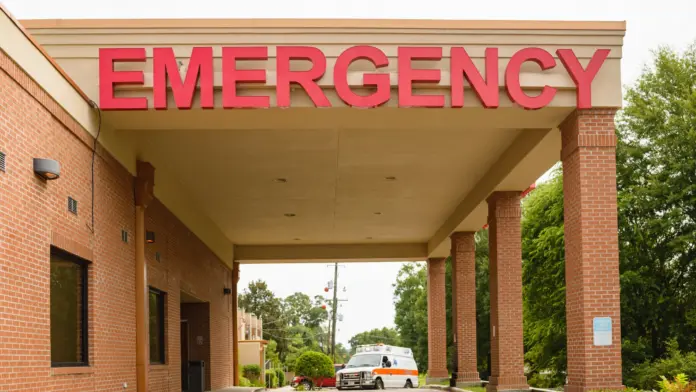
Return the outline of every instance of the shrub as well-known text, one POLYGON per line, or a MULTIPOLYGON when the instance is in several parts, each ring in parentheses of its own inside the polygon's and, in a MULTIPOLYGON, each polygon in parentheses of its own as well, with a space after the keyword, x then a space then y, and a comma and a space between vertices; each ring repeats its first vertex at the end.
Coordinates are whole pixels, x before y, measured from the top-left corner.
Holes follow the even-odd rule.
POLYGON ((650 390, 657 387, 662 377, 673 378, 680 374, 684 374, 689 379, 696 379, 696 352, 682 353, 678 348, 677 343, 673 341, 668 344, 668 352, 666 357, 657 360, 653 362, 646 361, 632 368, 628 373, 625 383, 628 386, 644 390, 650 390))
MULTIPOLYGON (((297 374, 307 377, 313 380, 315 379, 333 377, 335 374, 333 363, 330 357, 320 352, 315 352, 309 351, 302 354, 297 360, 295 366, 295 370, 297 374)), ((318 385, 318 387, 322 387, 322 385, 318 385)))
POLYGON ((251 365, 246 365, 243 367, 242 374, 243 376, 253 382, 255 381, 259 381, 259 379, 261 375, 261 368, 259 365, 253 364, 249 364, 251 365))
POLYGON ((239 378, 239 382, 241 387, 251 387, 252 385, 251 381, 243 376, 239 378))
POLYGON ((661 381, 657 382, 661 392, 689 392, 696 391, 696 383, 689 383, 689 378, 685 374, 681 373, 674 376, 674 381, 670 381, 665 377, 661 375, 661 381))
POLYGON ((279 387, 283 387, 285 384, 285 374, 283 370, 281 369, 275 369, 278 380, 278 385, 279 387))

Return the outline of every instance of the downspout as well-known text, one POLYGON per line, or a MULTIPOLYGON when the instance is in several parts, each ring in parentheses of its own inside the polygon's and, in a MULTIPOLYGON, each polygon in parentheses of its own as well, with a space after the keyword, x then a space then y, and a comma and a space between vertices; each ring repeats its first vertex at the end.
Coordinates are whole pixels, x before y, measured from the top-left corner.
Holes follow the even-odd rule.
POLYGON ((238 292, 239 270, 239 263, 233 261, 232 274, 232 315, 233 331, 234 329, 232 344, 233 366, 233 386, 239 386, 239 346, 238 313, 238 292))
POLYGON ((135 261, 136 320, 136 384, 138 392, 147 392, 148 388, 149 354, 148 323, 148 290, 147 267, 145 253, 146 230, 145 225, 145 212, 148 205, 154 198, 153 190, 154 186, 154 168, 150 163, 137 161, 137 175, 135 182, 135 261))

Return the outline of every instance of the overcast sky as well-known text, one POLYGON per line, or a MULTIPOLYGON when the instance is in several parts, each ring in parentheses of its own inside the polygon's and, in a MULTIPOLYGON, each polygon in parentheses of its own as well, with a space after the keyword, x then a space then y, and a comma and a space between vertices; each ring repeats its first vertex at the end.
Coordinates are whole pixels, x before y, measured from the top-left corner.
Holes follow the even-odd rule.
MULTIPOLYGON (((639 75, 645 63, 650 60, 650 51, 663 44, 681 50, 696 39, 696 23, 692 20, 696 12, 696 0, 581 0, 531 0, 463 1, 431 0, 420 2, 409 0, 285 0, 233 1, 197 0, 121 0, 112 2, 92 0, 0 0, 18 19, 39 18, 367 18, 490 19, 575 20, 627 20, 627 31, 623 48, 622 84, 630 84, 639 75)), ((401 263, 357 264, 348 264, 340 270, 339 285, 343 298, 349 299, 340 310, 345 319, 339 326, 338 341, 345 343, 355 334, 365 330, 393 325, 394 317, 392 287, 401 263)), ((325 264, 293 264, 289 265, 242 265, 240 287, 246 287, 250 281, 263 277, 276 295, 284 297, 297 291, 304 292, 311 296, 323 293, 323 288, 332 277, 333 270, 325 264)))

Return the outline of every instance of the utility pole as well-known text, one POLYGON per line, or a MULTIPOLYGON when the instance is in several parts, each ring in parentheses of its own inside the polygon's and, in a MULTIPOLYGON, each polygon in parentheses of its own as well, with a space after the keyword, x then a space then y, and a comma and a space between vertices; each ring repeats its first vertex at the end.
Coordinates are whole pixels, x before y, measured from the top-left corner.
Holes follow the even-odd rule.
MULTIPOLYGON (((332 356, 335 364, 336 358, 335 348, 336 346, 336 337, 337 323, 342 320, 342 316, 339 320, 338 309, 338 302, 347 301, 347 299, 338 299, 338 271, 339 265, 337 262, 333 264, 334 270, 334 277, 333 281, 329 281, 327 287, 323 290, 327 292, 332 289, 333 291, 333 295, 328 323, 327 350, 330 356, 332 356)), ((325 297, 324 300, 327 302, 331 300, 325 297)), ((331 267, 333 265, 327 265, 327 267, 331 267)), ((325 304, 323 308, 327 308, 325 304)), ((343 291, 346 291, 345 286, 343 291)))
POLYGON ((331 354, 331 328, 332 324, 331 322, 331 318, 329 318, 328 323, 328 327, 327 331, 328 331, 326 338, 326 350, 327 354, 331 354))
POLYGON ((333 357, 334 364, 336 360, 335 346, 336 332, 337 308, 337 304, 338 272, 338 263, 335 263, 334 270, 335 268, 334 274, 333 295, 332 312, 333 324, 332 322, 331 343, 331 350, 333 357))

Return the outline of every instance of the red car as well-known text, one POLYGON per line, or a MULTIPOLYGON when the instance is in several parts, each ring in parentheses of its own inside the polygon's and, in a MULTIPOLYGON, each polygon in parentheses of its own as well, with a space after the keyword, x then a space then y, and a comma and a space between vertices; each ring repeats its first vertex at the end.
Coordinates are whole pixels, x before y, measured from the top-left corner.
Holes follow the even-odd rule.
MULTIPOLYGON (((324 378, 310 379, 304 376, 295 376, 291 384, 292 387, 295 387, 299 385, 303 386, 305 390, 310 390, 313 386, 325 388, 332 388, 336 387, 336 380, 335 375, 332 377, 324 378)), ((335 372, 344 368, 346 366, 343 364, 334 364, 334 368, 335 372)))

